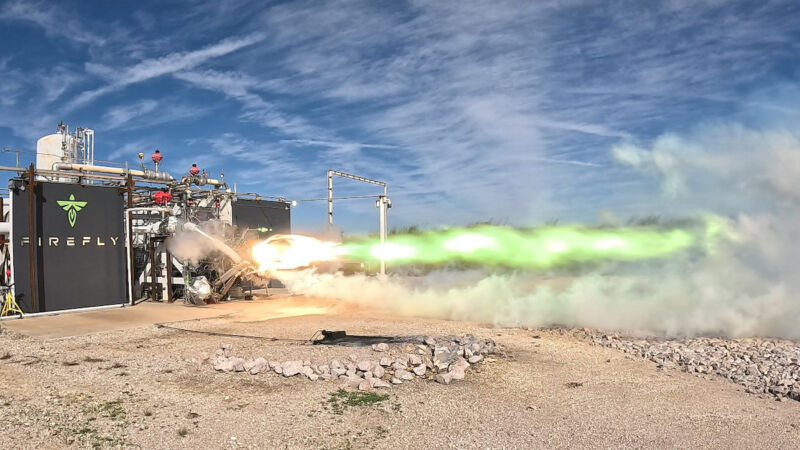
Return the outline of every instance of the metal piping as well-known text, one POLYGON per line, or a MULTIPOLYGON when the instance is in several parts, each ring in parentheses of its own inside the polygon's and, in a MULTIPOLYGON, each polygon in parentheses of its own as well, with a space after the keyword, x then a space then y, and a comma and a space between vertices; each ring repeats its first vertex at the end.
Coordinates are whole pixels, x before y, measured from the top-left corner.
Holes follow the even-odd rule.
POLYGON ((140 177, 151 180, 166 181, 173 181, 174 179, 168 172, 160 171, 154 171, 149 169, 139 170, 100 166, 79 164, 63 163, 55 163, 52 170, 60 171, 69 170, 81 172, 93 172, 106 173, 120 175, 129 175, 140 177))
POLYGON ((0 321, 14 319, 23 319, 31 317, 67 314, 83 312, 87 311, 126 307, 126 303, 121 303, 119 304, 105 305, 71 309, 30 313, 25 313, 25 315, 21 317, 17 315, 0 317, 0 321))

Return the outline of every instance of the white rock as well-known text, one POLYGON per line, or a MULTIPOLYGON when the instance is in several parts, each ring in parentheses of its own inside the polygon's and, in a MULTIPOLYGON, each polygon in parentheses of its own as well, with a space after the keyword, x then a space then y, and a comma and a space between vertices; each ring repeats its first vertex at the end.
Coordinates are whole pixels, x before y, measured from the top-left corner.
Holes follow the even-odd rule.
POLYGON ((391 367, 395 370, 407 370, 407 368, 408 368, 406 364, 400 361, 395 361, 392 365, 391 367))
POLYGON ((422 364, 422 358, 418 355, 410 355, 408 359, 408 364, 416 366, 422 364))
POLYGON ((286 377, 290 377, 299 374, 303 366, 302 361, 287 361, 282 364, 282 374, 286 377))
POLYGON ((365 360, 363 360, 358 362, 357 366, 356 366, 358 370, 365 372, 370 370, 373 364, 371 361, 365 360))
POLYGON ((457 367, 447 372, 446 376, 447 375, 450 376, 451 380, 463 380, 465 376, 465 370, 459 367, 457 367))
POLYGON ((241 358, 233 357, 234 358, 230 358, 230 361, 233 366, 233 367, 236 372, 241 372, 245 370, 244 365, 245 361, 241 358))
POLYGON ((454 362, 450 364, 449 369, 450 371, 455 370, 459 370, 463 371, 467 368, 469 367, 469 363, 464 359, 463 358, 459 358, 454 362))
POLYGON ((469 358, 468 361, 471 364, 475 364, 480 362, 485 358, 481 355, 474 355, 469 358))
POLYGON ((393 361, 390 357, 382 357, 380 361, 380 365, 384 367, 388 367, 392 365, 393 361))
POLYGON ((268 366, 268 365, 267 361, 263 358, 257 358, 249 371, 250 374, 255 375, 263 371, 267 370, 268 366))
POLYGON ((444 373, 446 374, 437 374, 435 378, 435 381, 439 383, 447 385, 451 383, 452 377, 453 376, 448 373, 444 373))
POLYGON ((391 383, 397 385, 402 384, 402 380, 396 377, 392 377, 391 379, 391 383))
POLYGON ((370 383, 372 388, 382 388, 391 389, 391 385, 388 383, 378 378, 373 378, 369 380, 370 383))
POLYGON ((382 378, 385 374, 385 369, 380 365, 375 365, 372 369, 371 371, 375 378, 382 378))
POLYGON ((395 376, 403 380, 413 380, 414 376, 412 373, 402 369, 399 369, 395 371, 395 376))
POLYGON ((248 371, 248 372, 253 368, 255 364, 253 360, 246 360, 243 365, 244 369, 244 371, 248 371))
POLYGON ((384 352, 388 351, 389 347, 388 344, 384 343, 380 343, 378 344, 374 344, 372 345, 372 349, 377 352, 384 352))
POLYGON ((218 355, 212 362, 213 366, 215 370, 222 371, 227 366, 228 360, 224 355, 218 355))
POLYGON ((331 369, 339 368, 343 368, 344 366, 337 360, 335 359, 331 361, 330 365, 329 365, 331 369))
POLYGON ((316 377, 316 375, 311 367, 307 366, 303 366, 300 370, 300 373, 309 378, 311 378, 312 375, 316 377))
POLYGON ((361 382, 366 381, 362 378, 357 376, 347 376, 346 381, 347 385, 353 387, 358 387, 361 382))
POLYGON ((412 369, 412 372, 416 375, 420 377, 424 376, 426 372, 427 369, 425 365, 420 365, 412 369))
POLYGON ((371 391, 372 387, 369 380, 362 380, 358 385, 358 389, 361 391, 371 391))

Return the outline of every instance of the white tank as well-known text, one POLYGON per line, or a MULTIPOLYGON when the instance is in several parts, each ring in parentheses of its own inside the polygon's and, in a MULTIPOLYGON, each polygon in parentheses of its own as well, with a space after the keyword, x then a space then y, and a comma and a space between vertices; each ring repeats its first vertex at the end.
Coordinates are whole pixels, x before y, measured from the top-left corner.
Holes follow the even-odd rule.
MULTIPOLYGON (((62 149, 62 144, 65 136, 61 134, 52 134, 41 138, 37 142, 37 150, 36 167, 39 169, 52 170, 55 163, 62 162, 62 158, 63 154, 62 149)), ((68 135, 67 139, 72 139, 68 135)))
MULTIPOLYGON (((55 163, 65 162, 62 158, 64 152, 62 148, 62 144, 65 138, 63 134, 58 133, 42 137, 37 142, 37 150, 36 169, 52 170, 55 163)), ((69 183, 76 182, 78 178, 72 177, 39 176, 36 178, 42 181, 47 181, 69 183)), ((66 135, 67 145, 67 149, 72 145, 73 136, 66 135)))

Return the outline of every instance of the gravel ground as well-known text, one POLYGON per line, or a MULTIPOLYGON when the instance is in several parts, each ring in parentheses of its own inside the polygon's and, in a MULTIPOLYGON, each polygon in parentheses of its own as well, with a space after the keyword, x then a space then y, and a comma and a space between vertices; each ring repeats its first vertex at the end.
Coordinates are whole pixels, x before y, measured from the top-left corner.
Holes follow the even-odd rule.
POLYGON ((4 331, 0 336, 0 381, 6 388, 0 392, 0 448, 124 447, 153 448, 508 448, 710 447, 715 448, 795 448, 800 440, 800 403, 776 401, 745 393, 743 388, 718 377, 706 379, 675 370, 659 370, 656 364, 558 332, 492 328, 470 323, 391 317, 378 314, 352 312, 259 320, 257 301, 251 314, 178 323, 173 326, 199 331, 281 338, 291 341, 215 336, 149 326, 56 339, 31 338, 4 331), (376 357, 372 348, 310 346, 303 342, 319 329, 343 329, 353 334, 410 335, 468 335, 497 342, 499 353, 469 368, 465 378, 447 385, 419 378, 388 389, 365 393, 374 397, 350 398, 338 391, 347 384, 342 380, 311 381, 304 377, 287 377, 271 372, 255 374, 215 371, 212 361, 221 344, 230 344, 234 353, 276 361, 309 360, 314 366, 337 359, 376 357))
POLYGON ((747 393, 772 395, 779 400, 790 399, 800 401, 800 344, 790 341, 771 339, 725 339, 704 337, 688 339, 634 338, 614 333, 605 333, 595 330, 585 329, 577 332, 584 338, 596 345, 612 348, 653 361, 661 368, 678 369, 695 374, 720 376, 745 387, 747 393))

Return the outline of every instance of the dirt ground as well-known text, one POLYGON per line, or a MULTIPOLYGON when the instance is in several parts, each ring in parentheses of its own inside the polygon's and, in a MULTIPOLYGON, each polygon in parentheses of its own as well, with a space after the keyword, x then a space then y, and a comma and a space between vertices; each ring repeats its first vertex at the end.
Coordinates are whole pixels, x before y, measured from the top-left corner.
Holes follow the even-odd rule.
POLYGON ((1 322, 0 348, 0 448, 124 447, 151 448, 507 448, 624 447, 797 448, 800 437, 800 402, 783 402, 744 393, 739 386, 718 377, 703 378, 674 370, 658 369, 655 363, 630 357, 615 350, 594 346, 554 330, 501 329, 470 323, 387 316, 374 312, 346 310, 329 301, 296 297, 245 302, 193 310, 183 306, 156 305, 123 313, 106 311, 1 322), (494 339, 504 352, 468 371, 465 379, 447 386, 420 379, 394 387, 387 396, 349 406, 337 406, 335 393, 343 386, 342 381, 310 381, 301 377, 285 378, 276 374, 216 373, 208 360, 223 343, 231 343, 234 356, 282 361, 304 359, 319 363, 351 355, 376 357, 370 349, 312 346, 305 342, 319 329, 347 330, 351 334, 410 335, 473 334, 494 339), (188 330, 248 336, 230 337, 153 326, 154 321, 172 322, 170 326, 188 330))

